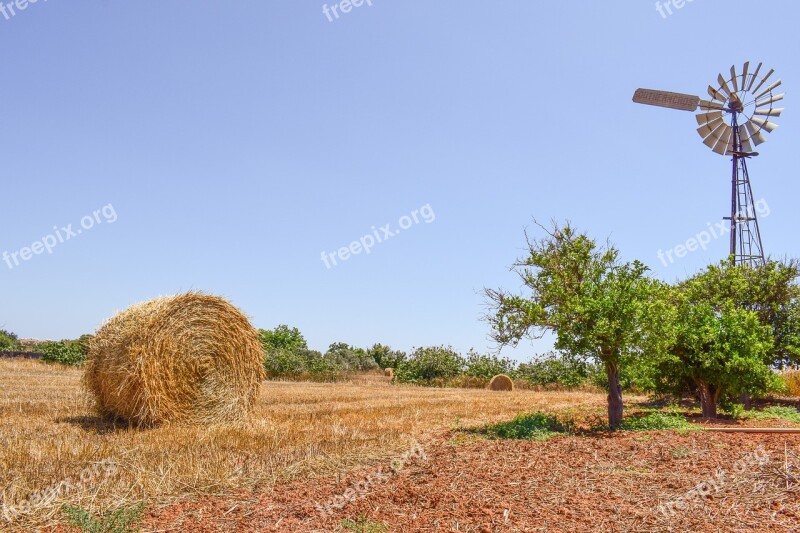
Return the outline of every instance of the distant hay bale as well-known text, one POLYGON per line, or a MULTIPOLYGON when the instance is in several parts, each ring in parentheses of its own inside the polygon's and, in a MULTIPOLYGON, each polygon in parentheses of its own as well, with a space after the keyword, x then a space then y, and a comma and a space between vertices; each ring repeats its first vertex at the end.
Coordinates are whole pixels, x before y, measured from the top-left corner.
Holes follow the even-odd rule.
POLYGON ((489 390, 496 391, 514 391, 514 384, 512 380, 509 376, 502 374, 493 377, 489 383, 487 387, 489 390))
POLYGON ((245 315, 224 299, 200 293, 188 293, 153 300, 135 305, 113 317, 102 326, 90 342, 84 385, 94 396, 101 414, 143 425, 151 425, 169 421, 193 423, 197 424, 238 421, 252 412, 263 376, 263 351, 256 332, 245 315))
POLYGON ((394 370, 391 368, 386 368, 384 371, 384 375, 389 378, 394 378, 394 370))

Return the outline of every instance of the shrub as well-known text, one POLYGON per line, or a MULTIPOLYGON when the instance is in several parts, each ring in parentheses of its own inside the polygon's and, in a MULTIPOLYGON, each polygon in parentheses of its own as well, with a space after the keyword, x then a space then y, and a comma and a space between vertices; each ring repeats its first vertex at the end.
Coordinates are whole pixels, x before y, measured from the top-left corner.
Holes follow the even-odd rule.
POLYGON ((340 342, 331 344, 324 357, 345 371, 360 371, 373 370, 378 368, 378 364, 364 349, 351 346, 345 343, 340 342))
POLYGON ((540 386, 555 386, 567 388, 574 388, 585 384, 589 376, 590 367, 586 362, 563 353, 551 352, 527 364, 520 364, 517 370, 517 376, 533 385, 540 386))
POLYGON ((57 363, 72 366, 82 365, 86 360, 88 350, 88 346, 79 340, 63 340, 59 341, 50 341, 40 344, 37 349, 42 353, 42 360, 51 363, 57 363))
POLYGON ((780 375, 784 383, 786 392, 791 396, 800 397, 800 370, 789 370, 780 375))
POLYGON ((652 431, 674 429, 686 430, 691 429, 696 429, 697 426, 688 422, 684 417, 676 413, 655 412, 641 417, 626 419, 622 424, 621 429, 632 431, 652 431))
POLYGON ((0 351, 19 351, 19 342, 17 336, 13 333, 9 332, 5 330, 0 330, 0 351))
POLYGON ((469 430, 470 432, 484 435, 491 439, 543 440, 547 439, 558 434, 564 434, 572 432, 570 425, 561 423, 556 417, 538 412, 519 415, 511 421, 479 427, 469 430))
POLYGON ((397 368, 402 362, 406 360, 407 356, 406 352, 392 350, 390 347, 377 343, 367 350, 367 355, 372 358, 381 369, 390 368, 397 368))
POLYGON ((464 374, 467 376, 489 379, 499 374, 513 374, 516 369, 516 364, 508 358, 499 358, 493 355, 483 354, 470 350, 466 357, 464 374))
POLYGON ((417 348, 412 354, 409 359, 398 366, 395 371, 396 381, 403 383, 418 383, 423 384, 437 379, 444 380, 455 377, 462 373, 465 365, 464 359, 450 347, 440 346, 436 347, 417 348))
POLYGON ((315 381, 337 381, 343 373, 342 367, 337 366, 335 362, 315 350, 305 349, 290 350, 284 349, 273 349, 265 354, 265 368, 267 379, 291 379, 315 381))

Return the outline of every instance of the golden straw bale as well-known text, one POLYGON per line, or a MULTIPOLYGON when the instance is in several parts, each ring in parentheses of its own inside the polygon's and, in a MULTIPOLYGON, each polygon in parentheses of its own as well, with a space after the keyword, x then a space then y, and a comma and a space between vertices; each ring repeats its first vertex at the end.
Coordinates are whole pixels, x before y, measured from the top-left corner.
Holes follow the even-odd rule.
POLYGON ((224 299, 195 292, 162 298, 135 305, 113 317, 100 328, 90 343, 84 385, 94 396, 101 414, 143 425, 151 425, 169 421, 199 424, 238 421, 252 412, 264 374, 263 351, 256 332, 245 315, 224 299))
POLYGON ((504 374, 500 374, 493 377, 489 383, 487 387, 489 390, 496 391, 514 391, 514 384, 511 378, 504 374))
POLYGON ((391 368, 386 368, 384 371, 384 375, 389 378, 394 378, 394 370, 391 368))

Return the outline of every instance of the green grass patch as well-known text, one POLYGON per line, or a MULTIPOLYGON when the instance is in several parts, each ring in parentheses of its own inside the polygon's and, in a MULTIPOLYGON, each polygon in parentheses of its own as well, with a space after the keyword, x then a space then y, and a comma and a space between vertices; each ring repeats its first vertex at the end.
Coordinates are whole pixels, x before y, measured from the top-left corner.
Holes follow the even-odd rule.
POLYGON ((667 413, 658 411, 650 413, 644 416, 624 420, 620 429, 631 431, 648 431, 671 430, 686 430, 699 429, 698 426, 687 421, 685 417, 677 413, 667 413))
POLYGON ((771 406, 760 411, 753 411, 745 412, 745 417, 753 419, 779 419, 800 424, 800 411, 795 408, 787 406, 771 406))
POLYGON ((141 520, 144 508, 143 503, 131 508, 122 508, 112 513, 105 514, 97 518, 83 508, 79 506, 64 505, 62 510, 66 517, 68 525, 79 529, 84 532, 93 533, 131 533, 137 530, 133 524, 141 520))
POLYGON ((521 414, 510 421, 467 429, 468 432, 482 435, 491 439, 534 440, 543 441, 554 436, 572 433, 572 425, 568 423, 563 423, 553 416, 538 412, 527 414, 521 414))
POLYGON ((346 530, 361 533, 382 533, 388 531, 388 527, 382 524, 370 520, 364 516, 360 516, 356 521, 350 520, 343 520, 339 525, 346 530))

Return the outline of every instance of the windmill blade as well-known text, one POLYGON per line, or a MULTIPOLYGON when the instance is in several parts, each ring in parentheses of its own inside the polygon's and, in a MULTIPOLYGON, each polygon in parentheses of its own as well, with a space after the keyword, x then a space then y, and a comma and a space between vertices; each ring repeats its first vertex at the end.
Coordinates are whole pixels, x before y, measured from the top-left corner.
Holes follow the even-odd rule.
POLYGON ((728 98, 731 96, 732 92, 727 82, 723 77, 721 73, 718 76, 718 81, 720 85, 720 89, 728 98))
POLYGON ((711 96, 712 100, 718 101, 722 103, 726 102, 726 98, 710 85, 708 87, 708 94, 711 96))
POLYGON ((755 146, 758 146, 768 141, 761 131, 761 128, 756 126, 749 120, 745 125, 750 135, 750 139, 751 139, 755 146))
POLYGON ((763 63, 759 63, 759 64, 755 71, 752 75, 752 77, 748 86, 746 90, 750 92, 756 80, 763 65, 763 63))
POLYGON ((715 145, 712 150, 720 155, 724 155, 727 150, 728 150, 732 133, 732 128, 726 124, 722 132, 720 137, 715 145))
POLYGON ((763 91, 763 92, 756 96, 756 100, 760 99, 768 94, 773 90, 782 84, 782 80, 778 80, 778 81, 772 84, 763 91))
POLYGON ((725 124, 723 118, 719 118, 706 124, 697 129, 698 134, 704 139, 710 136, 720 127, 725 124))
POLYGON ((731 68, 731 79, 733 86, 734 93, 739 91, 738 82, 735 66, 734 64, 731 68))
POLYGON ((766 100, 761 101, 756 103, 756 106, 759 107, 777 102, 783 100, 785 96, 785 93, 777 95, 776 95, 766 100))
POLYGON ((762 80, 752 91, 753 93, 757 93, 760 89, 768 80, 772 75, 775 72, 774 69, 771 69, 762 80))
POLYGON ((699 125, 705 125, 709 123, 718 119, 722 118, 723 114, 721 111, 715 111, 713 112, 705 113, 696 115, 696 119, 699 125))
POLYGON ((742 150, 745 152, 752 152, 753 148, 750 140, 750 136, 746 129, 744 125, 738 126, 739 130, 740 141, 742 146, 742 150))
POLYGON ((741 76, 742 80, 741 86, 743 90, 746 90, 745 87, 747 83, 747 76, 749 68, 749 61, 745 62, 743 68, 743 72, 741 76))
POLYGON ((730 126, 722 122, 719 126, 715 128, 711 134, 704 140, 704 144, 713 150, 722 138, 726 128, 730 129, 730 126))
POLYGON ((772 108, 764 110, 759 110, 757 109, 754 113, 754 115, 773 117, 780 117, 782 112, 784 111, 784 108, 772 108))
POLYGON ((777 124, 767 121, 769 120, 754 117, 749 120, 758 125, 761 129, 765 130, 769 133, 773 132, 773 131, 779 127, 777 124))
POLYGON ((641 88, 636 90, 633 100, 636 103, 686 111, 695 111, 700 101, 699 96, 641 88))
POLYGON ((724 110, 725 108, 723 104, 715 102, 704 100, 699 100, 698 107, 704 110, 724 110))

